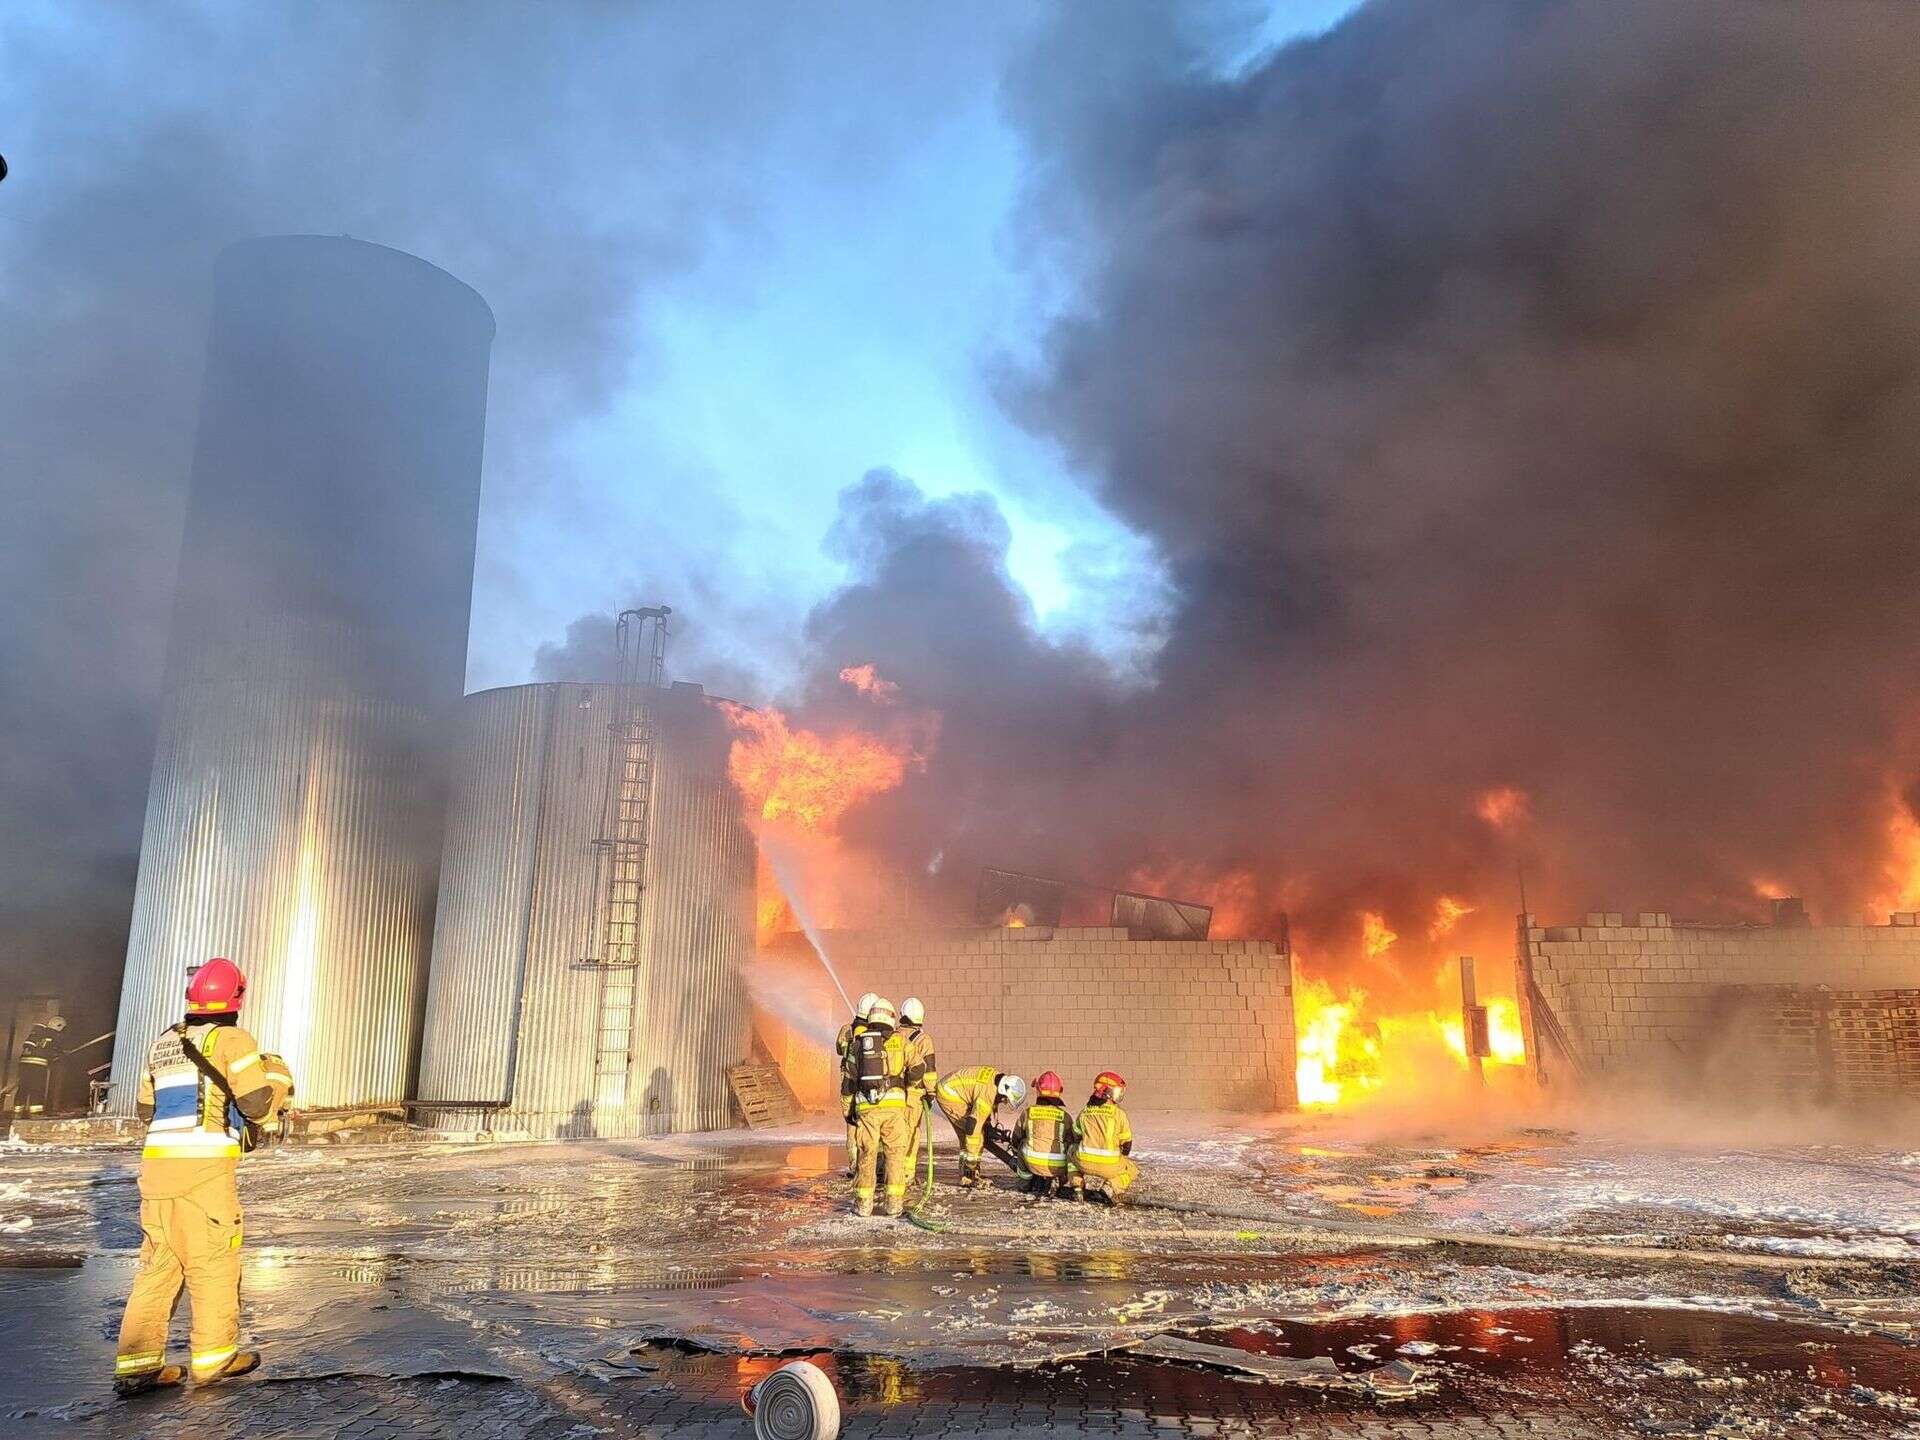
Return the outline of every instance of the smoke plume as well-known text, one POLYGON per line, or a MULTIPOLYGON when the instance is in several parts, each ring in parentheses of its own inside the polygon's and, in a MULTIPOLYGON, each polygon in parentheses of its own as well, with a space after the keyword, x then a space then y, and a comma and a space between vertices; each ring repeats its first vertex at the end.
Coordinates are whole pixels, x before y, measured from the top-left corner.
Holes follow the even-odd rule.
POLYGON ((1068 254, 1087 267, 1081 306, 1051 331, 1039 369, 1002 376, 1001 390, 1027 426, 1064 446, 1114 512, 1154 542, 1178 589, 1172 624, 1147 689, 1118 695, 1087 657, 1040 639, 1006 579, 1006 528, 986 500, 925 502, 895 478, 872 476, 848 492, 835 536, 857 577, 811 618, 821 705, 840 666, 868 662, 948 718, 929 771, 870 810, 868 840, 909 863, 941 850, 960 887, 980 860, 1240 895, 1254 931, 1288 909, 1311 943, 1356 945, 1363 907, 1424 935, 1441 894, 1469 899, 1505 938, 1524 862, 1536 911, 1654 908, 1693 915, 1755 915, 1767 884, 1806 896, 1818 918, 1846 922, 1891 893, 1885 867, 1916 776, 1920 411, 1920 9, 1879 4, 1637 0, 1374 0, 1331 31, 1222 78, 1164 7, 1068 7, 1005 94, 1033 153, 1023 236, 1038 264, 1068 254))

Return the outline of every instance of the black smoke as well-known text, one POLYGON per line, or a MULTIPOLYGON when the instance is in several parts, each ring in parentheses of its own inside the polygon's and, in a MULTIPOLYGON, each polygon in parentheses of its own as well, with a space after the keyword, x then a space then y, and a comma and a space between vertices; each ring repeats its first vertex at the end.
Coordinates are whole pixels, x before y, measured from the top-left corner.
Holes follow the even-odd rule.
POLYGON ((1036 262, 1084 265, 1082 303, 1052 331, 1037 371, 1004 374, 1000 390, 1027 426, 1064 446, 1113 512, 1154 542, 1178 597, 1149 687, 1119 694, 1083 656, 1040 639, 1006 582, 1004 529, 985 505, 926 506, 879 476, 850 491, 839 534, 858 557, 857 581, 813 615, 819 693, 839 665, 868 661, 950 716, 930 770, 867 816, 875 843, 909 858, 941 850, 958 875, 983 859, 1123 879, 1140 865, 1252 877, 1259 925, 1286 908, 1332 946, 1367 906, 1409 934, 1446 892, 1511 916, 1523 862, 1534 908, 1757 915, 1759 879, 1806 896, 1818 919, 1852 922, 1885 885, 1886 826, 1919 773, 1920 511, 1920 7, 1842 0, 1374 0, 1334 29, 1223 77, 1167 7, 1069 6, 1005 94, 1033 155, 1023 238, 1036 262), (1526 791, 1531 820, 1503 831, 1478 814, 1479 797, 1499 785, 1526 791))

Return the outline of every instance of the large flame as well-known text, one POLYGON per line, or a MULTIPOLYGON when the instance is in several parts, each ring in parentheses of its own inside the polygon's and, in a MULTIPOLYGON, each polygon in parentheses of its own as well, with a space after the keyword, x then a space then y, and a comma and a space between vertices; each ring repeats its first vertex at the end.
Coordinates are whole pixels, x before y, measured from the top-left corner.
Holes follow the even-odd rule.
POLYGON ((764 822, 781 823, 808 832, 831 835, 847 811, 873 796, 897 787, 921 757, 865 732, 844 732, 830 736, 791 727, 784 713, 774 708, 756 710, 728 703, 726 711, 736 733, 729 758, 729 773, 746 801, 749 814, 764 822))
MULTIPOLYGON (((1296 1083, 1299 1103, 1306 1108, 1326 1108, 1405 1095, 1411 1099, 1429 1099, 1439 1088, 1464 1082, 1470 1065, 1464 1019, 1459 1002, 1459 966, 1451 957, 1435 965, 1415 959, 1380 964, 1401 940, 1382 912, 1360 912, 1358 957, 1373 963, 1369 972, 1398 987, 1393 997, 1320 976, 1298 976, 1294 993, 1297 1056, 1296 1083)), ((1517 1003, 1508 995, 1479 996, 1488 1013, 1489 1050, 1482 1067, 1521 1067, 1527 1058, 1517 1003)), ((1448 936, 1482 907, 1443 894, 1435 900, 1429 942, 1448 936)))
POLYGON ((842 926, 856 913, 870 917, 887 912, 877 870, 843 861, 840 839, 842 823, 858 806, 901 785, 910 774, 924 767, 938 730, 938 716, 893 705, 900 688, 864 665, 847 667, 840 679, 863 695, 887 705, 870 728, 847 728, 827 733, 794 724, 782 710, 720 703, 735 734, 729 757, 729 774, 742 795, 748 819, 762 845, 755 922, 762 944, 775 934, 800 928, 795 901, 818 927, 842 926), (784 876, 773 875, 768 858, 777 851, 784 876))

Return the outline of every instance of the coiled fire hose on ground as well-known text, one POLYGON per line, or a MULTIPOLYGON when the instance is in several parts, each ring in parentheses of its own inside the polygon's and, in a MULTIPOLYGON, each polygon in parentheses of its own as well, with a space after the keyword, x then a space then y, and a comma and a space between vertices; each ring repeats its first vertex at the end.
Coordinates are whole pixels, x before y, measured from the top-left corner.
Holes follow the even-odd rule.
POLYGON ((742 1406, 753 1419, 755 1434, 761 1440, 833 1440, 840 1434, 841 1414, 837 1393, 825 1373, 808 1361, 798 1360, 784 1365, 748 1390, 742 1398, 742 1406))

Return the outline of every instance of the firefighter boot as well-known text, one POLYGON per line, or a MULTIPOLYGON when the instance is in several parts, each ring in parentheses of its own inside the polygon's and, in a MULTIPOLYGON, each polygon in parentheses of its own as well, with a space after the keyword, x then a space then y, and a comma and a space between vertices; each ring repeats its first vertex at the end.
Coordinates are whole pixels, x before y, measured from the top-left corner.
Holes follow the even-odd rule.
POLYGON ((196 1378, 196 1386, 204 1386, 241 1377, 257 1369, 262 1361, 258 1351, 248 1350, 238 1350, 221 1368, 208 1376, 196 1378))
POLYGON ((963 1156, 960 1161, 960 1184, 963 1189, 974 1189, 979 1183, 979 1163, 978 1159, 963 1156))
POLYGON ((144 1373, 124 1376, 116 1379, 113 1386, 116 1395, 125 1398, 136 1396, 157 1389, 179 1386, 185 1377, 183 1366, 168 1364, 144 1373))

